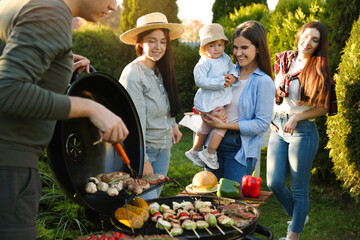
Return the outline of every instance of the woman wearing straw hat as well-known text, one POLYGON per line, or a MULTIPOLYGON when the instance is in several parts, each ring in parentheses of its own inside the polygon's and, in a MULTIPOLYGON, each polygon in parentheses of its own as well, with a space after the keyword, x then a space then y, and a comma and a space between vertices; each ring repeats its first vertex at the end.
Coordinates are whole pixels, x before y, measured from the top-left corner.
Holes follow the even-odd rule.
MULTIPOLYGON (((203 26, 199 31, 200 39, 200 52, 201 57, 194 69, 194 77, 196 85, 199 87, 194 99, 194 109, 202 114, 213 111, 218 108, 230 104, 232 97, 232 87, 236 84, 233 84, 238 77, 238 73, 230 57, 224 51, 226 46, 229 42, 224 33, 223 27, 217 23, 214 23, 203 26)), ((203 122, 197 132, 192 149, 185 153, 186 157, 190 159, 196 166, 202 167, 206 166, 212 169, 218 169, 219 165, 217 159, 216 151, 226 131, 225 129, 214 129, 210 135, 209 141, 206 149, 201 151, 211 129, 203 122)), ((237 109, 226 109, 228 121, 231 122, 237 118, 237 109)))
MULTIPOLYGON (((156 173, 167 175, 170 159, 170 150, 172 146, 180 141, 182 134, 179 130, 174 117, 179 113, 181 107, 175 74, 171 44, 171 40, 175 39, 181 36, 185 30, 185 25, 173 23, 168 23, 166 16, 161 13, 155 12, 140 17, 137 21, 137 27, 127 31, 120 36, 121 41, 127 44, 135 45, 138 57, 124 68, 119 81, 125 87, 132 99, 136 107, 141 123, 143 135, 145 139, 146 152, 143 175, 151 173, 156 173)), ((158 188, 142 196, 146 199, 156 198, 160 195, 162 188, 158 188)))

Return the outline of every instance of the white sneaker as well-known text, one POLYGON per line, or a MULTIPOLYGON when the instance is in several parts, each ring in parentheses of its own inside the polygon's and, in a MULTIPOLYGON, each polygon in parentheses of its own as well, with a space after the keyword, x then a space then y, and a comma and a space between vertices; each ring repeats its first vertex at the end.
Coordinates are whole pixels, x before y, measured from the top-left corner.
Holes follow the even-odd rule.
MULTIPOLYGON (((292 221, 288 221, 287 223, 288 225, 287 232, 287 236, 289 235, 291 231, 291 227, 292 221)), ((309 219, 309 218, 308 214, 305 219, 304 226, 308 223, 309 219)), ((288 239, 287 237, 283 237, 278 240, 288 240, 288 239)))
POLYGON ((192 161, 195 166, 201 167, 205 167, 205 165, 201 159, 200 160, 198 153, 199 155, 199 151, 197 151, 192 149, 190 150, 186 152, 185 151, 185 156, 190 160, 192 161))
POLYGON ((209 168, 214 169, 218 169, 219 167, 219 165, 216 153, 214 154, 212 154, 208 153, 207 149, 206 149, 198 153, 200 158, 209 168))
MULTIPOLYGON (((288 225, 287 232, 287 236, 291 230, 291 227, 292 221, 288 221, 287 223, 288 225)), ((307 215, 305 219, 304 226, 307 224, 309 220, 309 216, 307 215)))

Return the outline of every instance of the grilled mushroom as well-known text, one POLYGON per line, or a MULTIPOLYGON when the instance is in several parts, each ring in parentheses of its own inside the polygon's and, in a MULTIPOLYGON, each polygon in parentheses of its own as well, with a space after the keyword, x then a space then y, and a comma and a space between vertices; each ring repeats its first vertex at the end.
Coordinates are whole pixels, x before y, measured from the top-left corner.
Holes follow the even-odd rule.
POLYGON ((97 178, 93 177, 90 177, 88 180, 88 182, 92 182, 96 184, 97 186, 100 182, 97 178))
POLYGON ((92 194, 96 193, 97 191, 97 187, 95 183, 93 182, 88 182, 86 185, 85 190, 87 193, 92 194))
POLYGON ((97 187, 98 190, 103 192, 107 192, 108 188, 109 190, 109 185, 108 184, 104 182, 100 182, 97 187))
POLYGON ((110 196, 116 196, 120 193, 119 192, 115 187, 111 187, 107 190, 107 194, 110 196))

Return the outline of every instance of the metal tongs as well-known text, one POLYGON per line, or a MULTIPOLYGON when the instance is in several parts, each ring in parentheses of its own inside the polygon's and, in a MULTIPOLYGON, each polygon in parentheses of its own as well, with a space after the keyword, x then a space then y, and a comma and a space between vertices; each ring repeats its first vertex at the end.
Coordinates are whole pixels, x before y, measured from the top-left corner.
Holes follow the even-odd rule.
POLYGON ((121 144, 119 143, 115 144, 112 144, 115 150, 122 161, 122 162, 126 164, 130 171, 130 174, 137 179, 138 179, 138 176, 134 169, 131 167, 129 158, 128 157, 121 144))

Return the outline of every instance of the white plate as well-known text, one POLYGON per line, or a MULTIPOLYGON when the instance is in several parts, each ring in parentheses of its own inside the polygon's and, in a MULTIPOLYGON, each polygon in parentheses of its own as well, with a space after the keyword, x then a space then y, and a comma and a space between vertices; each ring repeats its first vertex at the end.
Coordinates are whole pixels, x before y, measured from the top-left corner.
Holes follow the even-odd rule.
POLYGON ((217 192, 218 186, 218 184, 217 184, 215 189, 211 191, 197 191, 197 190, 193 188, 193 184, 188 184, 190 185, 186 186, 186 190, 190 192, 202 194, 211 193, 217 192))

